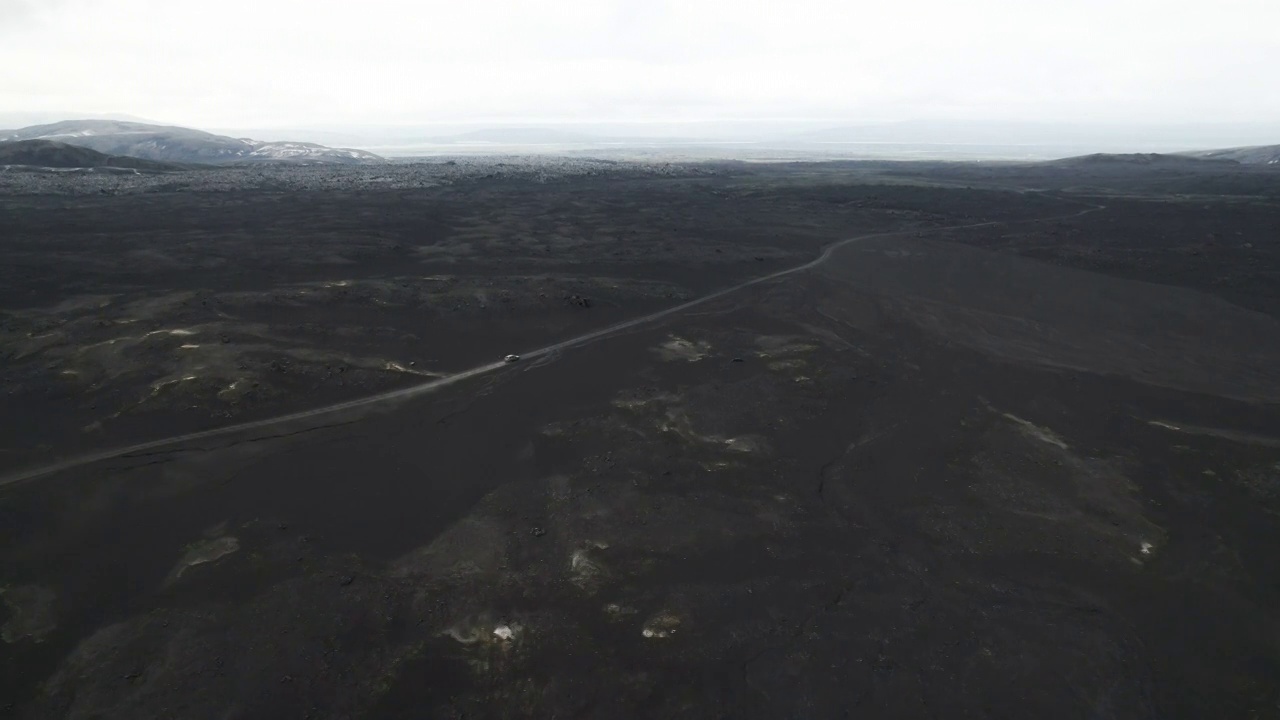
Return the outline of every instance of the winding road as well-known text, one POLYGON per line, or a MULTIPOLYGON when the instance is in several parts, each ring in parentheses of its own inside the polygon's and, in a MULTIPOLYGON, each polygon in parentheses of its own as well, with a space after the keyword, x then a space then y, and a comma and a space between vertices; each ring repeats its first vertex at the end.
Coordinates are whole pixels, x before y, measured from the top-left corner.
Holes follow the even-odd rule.
MULTIPOLYGON (((412 386, 298 412, 189 433, 97 452, 26 470, 0 478, 0 489, 81 466, 111 459, 149 454, 170 446, 275 426, 426 394, 509 366, 507 362, 499 361, 472 368, 412 386)), ((828 245, 818 256, 809 262, 749 280, 669 308, 619 323, 521 354, 523 361, 539 359, 675 315, 747 288, 813 269, 825 263, 839 250, 853 243, 869 240, 927 233, 1004 225, 1035 223, 1069 219, 1105 209, 1104 205, 1091 205, 1085 209, 1069 214, 1015 221, 988 221, 968 224, 881 232, 847 238, 828 245)))

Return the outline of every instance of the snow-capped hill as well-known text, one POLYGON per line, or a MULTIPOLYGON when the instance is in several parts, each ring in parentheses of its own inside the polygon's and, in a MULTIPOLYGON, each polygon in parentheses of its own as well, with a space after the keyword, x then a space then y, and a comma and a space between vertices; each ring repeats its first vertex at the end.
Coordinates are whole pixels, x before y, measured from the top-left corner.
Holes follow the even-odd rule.
POLYGON ((382 162, 382 157, 364 151, 297 142, 266 142, 245 138, 234 138, 181 127, 108 120, 78 120, 30 127, 0 134, 0 140, 49 140, 87 148, 110 155, 134 157, 163 162, 216 164, 279 162, 349 164, 358 164, 382 162))

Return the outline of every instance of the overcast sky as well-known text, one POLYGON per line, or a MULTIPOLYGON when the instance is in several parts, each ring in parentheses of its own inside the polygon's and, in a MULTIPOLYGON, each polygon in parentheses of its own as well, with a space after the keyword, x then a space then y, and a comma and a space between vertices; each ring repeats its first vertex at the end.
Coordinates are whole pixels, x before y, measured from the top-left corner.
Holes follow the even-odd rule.
POLYGON ((839 120, 979 119, 1133 122, 1280 122, 1280 0, 691 0, 342 0, 0 0, 0 111, 117 112, 199 127, 472 121, 812 118, 839 120))

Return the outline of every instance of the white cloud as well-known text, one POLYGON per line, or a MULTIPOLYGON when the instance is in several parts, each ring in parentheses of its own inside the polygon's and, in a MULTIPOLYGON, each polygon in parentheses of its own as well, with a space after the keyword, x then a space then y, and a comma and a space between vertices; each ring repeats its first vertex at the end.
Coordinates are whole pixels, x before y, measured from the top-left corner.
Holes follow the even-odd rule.
POLYGON ((1280 93, 1274 93, 1271 69, 1280 66, 1280 4, 1272 0, 1039 0, 902 0, 886 3, 815 0, 567 0, 539 3, 516 0, 427 1, 227 0, 215 3, 174 0, 0 0, 0 106, 7 110, 116 111, 198 125, 253 125, 319 122, 407 122, 487 117, 707 118, 796 116, 889 119, 944 117, 1140 121, 1280 121, 1280 93))

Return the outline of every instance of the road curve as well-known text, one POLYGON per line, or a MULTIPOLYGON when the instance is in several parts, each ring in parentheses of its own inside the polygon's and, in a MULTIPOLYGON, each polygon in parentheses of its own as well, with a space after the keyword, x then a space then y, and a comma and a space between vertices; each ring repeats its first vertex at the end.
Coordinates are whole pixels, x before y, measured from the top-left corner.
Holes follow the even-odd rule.
MULTIPOLYGON (((427 394, 469 379, 496 371, 506 366, 505 362, 499 361, 472 368, 412 386, 303 411, 184 434, 89 454, 26 470, 0 478, 0 489, 80 466, 116 458, 146 453, 169 446, 283 424, 353 409, 427 394)), ((881 232, 847 238, 828 245, 817 257, 806 263, 749 280, 669 308, 619 323, 521 354, 524 360, 537 359, 607 337, 629 329, 668 317, 750 287, 809 270, 825 263, 841 248, 860 241, 932 232, 1069 219, 1104 209, 1103 205, 1092 205, 1085 209, 1069 214, 1015 221, 993 221, 929 228, 881 232)))

